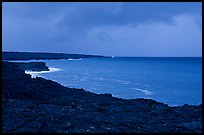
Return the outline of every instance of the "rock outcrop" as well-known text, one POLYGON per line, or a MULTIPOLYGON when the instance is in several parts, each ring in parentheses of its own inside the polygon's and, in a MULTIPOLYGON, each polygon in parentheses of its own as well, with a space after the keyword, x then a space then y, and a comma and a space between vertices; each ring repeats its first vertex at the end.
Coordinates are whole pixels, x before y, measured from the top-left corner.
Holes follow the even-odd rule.
POLYGON ((39 77, 31 78, 30 75, 25 74, 23 70, 19 69, 15 63, 7 62, 3 62, 2 79, 3 83, 2 92, 2 132, 5 133, 32 132, 66 133, 107 133, 111 132, 118 133, 131 133, 150 132, 161 133, 166 132, 181 133, 202 133, 202 105, 197 106, 191 105, 186 105, 175 107, 170 107, 166 104, 161 103, 150 99, 143 99, 143 98, 127 100, 114 97, 110 94, 97 94, 86 91, 82 89, 77 89, 67 88, 53 81, 44 79, 39 77))
POLYGON ((25 70, 26 70, 30 71, 28 70, 33 71, 49 71, 49 68, 47 67, 45 62, 31 62, 27 63, 23 62, 15 62, 15 63, 20 69, 25 70))

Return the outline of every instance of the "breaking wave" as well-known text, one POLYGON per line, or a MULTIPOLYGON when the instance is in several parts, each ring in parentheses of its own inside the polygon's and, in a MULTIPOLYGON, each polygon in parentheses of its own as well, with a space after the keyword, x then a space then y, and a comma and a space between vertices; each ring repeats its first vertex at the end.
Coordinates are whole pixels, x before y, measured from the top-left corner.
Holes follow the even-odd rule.
POLYGON ((129 88, 135 90, 142 92, 146 95, 152 95, 152 92, 145 89, 135 88, 129 88))
POLYGON ((30 74, 32 78, 34 78, 38 75, 45 73, 56 72, 61 70, 62 69, 51 67, 47 68, 50 70, 48 71, 25 71, 26 74, 30 74))

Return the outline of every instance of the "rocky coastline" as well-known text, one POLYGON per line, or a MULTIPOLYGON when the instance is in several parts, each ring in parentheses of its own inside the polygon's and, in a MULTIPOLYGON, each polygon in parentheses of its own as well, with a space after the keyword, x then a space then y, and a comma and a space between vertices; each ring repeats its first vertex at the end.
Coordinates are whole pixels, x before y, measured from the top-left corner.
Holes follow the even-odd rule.
POLYGON ((47 80, 41 77, 31 78, 31 75, 25 73, 25 71, 16 64, 11 62, 2 62, 2 133, 19 133, 23 132, 42 133, 202 133, 202 105, 190 105, 186 104, 182 106, 171 107, 166 104, 161 103, 154 100, 141 98, 128 100, 114 97, 110 94, 97 94, 81 89, 67 88, 51 80, 47 80))
POLYGON ((20 69, 30 71, 49 71, 49 68, 47 67, 45 62, 27 62, 29 63, 23 62, 15 62, 15 63, 20 69))

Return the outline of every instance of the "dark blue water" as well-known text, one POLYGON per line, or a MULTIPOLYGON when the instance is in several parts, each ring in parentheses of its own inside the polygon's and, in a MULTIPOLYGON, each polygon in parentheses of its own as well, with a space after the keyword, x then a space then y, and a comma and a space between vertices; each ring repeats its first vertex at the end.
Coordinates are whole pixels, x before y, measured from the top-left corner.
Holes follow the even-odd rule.
POLYGON ((54 72, 48 72, 37 74, 37 76, 41 76, 45 78, 57 81, 65 86, 79 88, 83 88, 86 90, 97 93, 111 93, 113 96, 127 99, 142 98, 149 98, 172 105, 182 105, 186 103, 195 105, 201 104, 202 100, 202 58, 129 58, 95 58, 76 60, 47 60, 45 61, 49 67, 53 67, 61 69, 61 70, 54 72))

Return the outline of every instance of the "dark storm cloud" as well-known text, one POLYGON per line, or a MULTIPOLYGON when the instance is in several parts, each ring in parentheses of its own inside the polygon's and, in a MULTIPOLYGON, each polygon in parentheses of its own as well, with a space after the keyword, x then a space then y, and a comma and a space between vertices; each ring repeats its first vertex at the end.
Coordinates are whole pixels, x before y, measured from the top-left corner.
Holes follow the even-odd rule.
POLYGON ((55 52, 82 53, 109 55, 132 56, 201 56, 202 42, 202 37, 201 27, 202 22, 201 3, 148 3, 119 3, 102 3, 98 2, 84 3, 72 3, 3 3, 3 50, 24 51, 42 51, 55 52))

